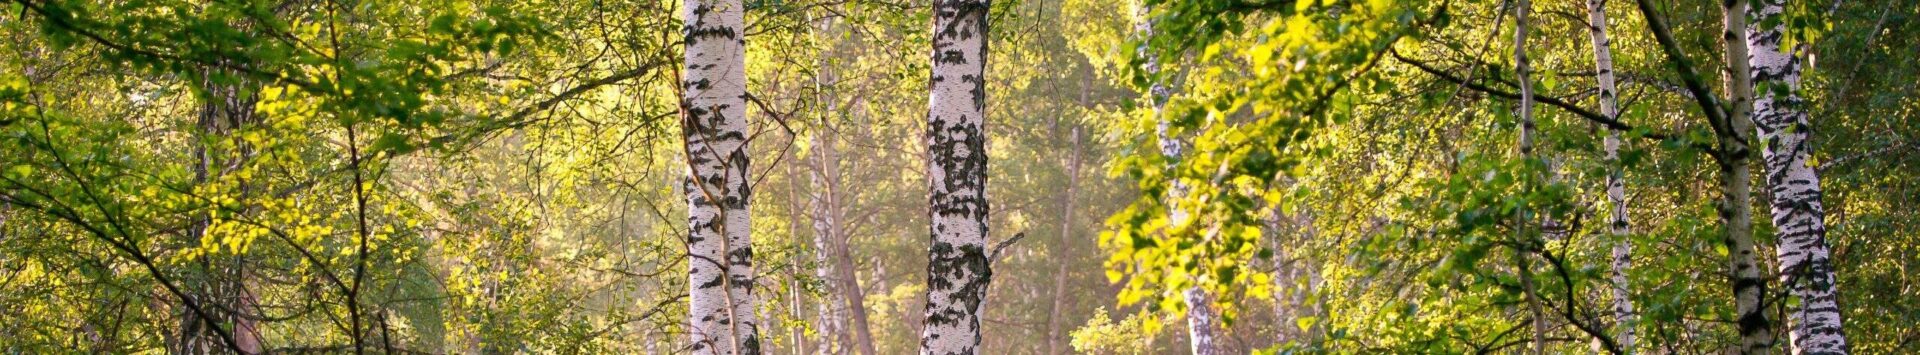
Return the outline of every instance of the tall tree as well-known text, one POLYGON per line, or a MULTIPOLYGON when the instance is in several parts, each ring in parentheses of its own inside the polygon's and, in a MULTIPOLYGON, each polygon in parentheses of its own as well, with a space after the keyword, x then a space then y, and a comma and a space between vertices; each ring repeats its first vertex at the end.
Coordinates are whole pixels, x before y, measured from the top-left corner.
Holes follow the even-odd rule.
POLYGON ((1663 54, 1682 81, 1683 87, 1705 117, 1718 142, 1710 151, 1718 169, 1720 193, 1716 206, 1722 226, 1721 242, 1727 250, 1727 263, 1735 309, 1735 322, 1740 341, 1735 350, 1740 353, 1767 353, 1773 345, 1772 322, 1766 311, 1766 279, 1761 276, 1751 226, 1749 147, 1751 92, 1746 59, 1746 30, 1745 1, 1722 0, 1723 23, 1722 44, 1726 66, 1723 79, 1728 98, 1724 103, 1707 89, 1701 77, 1651 0, 1635 0, 1663 54))
MULTIPOLYGON (((821 121, 811 141, 812 159, 810 179, 813 186, 808 196, 816 266, 815 274, 817 278, 826 282, 823 300, 818 308, 818 327, 823 338, 814 353, 829 354, 846 354, 853 338, 848 330, 846 315, 851 309, 842 304, 843 294, 852 290, 842 287, 838 268, 834 240, 840 238, 840 216, 838 208, 839 162, 836 152, 832 118, 837 114, 837 101, 825 87, 836 80, 828 56, 832 53, 829 45, 822 49, 818 59, 814 82, 821 107, 821 121)), ((816 38, 833 38, 833 18, 813 19, 816 38)))
POLYGON ((1751 224, 1752 220, 1750 182, 1751 137, 1746 135, 1751 128, 1753 89, 1747 62, 1747 0, 1722 0, 1723 24, 1724 71, 1723 78, 1730 101, 1722 119, 1725 132, 1718 134, 1722 143, 1719 149, 1724 158, 1720 159, 1723 197, 1718 206, 1725 232, 1724 240, 1730 257, 1738 330, 1741 336, 1739 351, 1746 354, 1769 354, 1775 342, 1772 327, 1773 321, 1768 313, 1767 281, 1759 263, 1751 224))
POLYGON ((987 99, 985 75, 989 24, 988 17, 989 0, 935 0, 929 112, 927 129, 930 230, 930 245, 928 254, 926 304, 920 350, 921 354, 977 354, 981 341, 980 322, 981 308, 992 273, 986 251, 989 205, 986 194, 987 158, 984 114, 987 99))
MULTIPOLYGON (((1531 71, 1527 50, 1527 40, 1529 29, 1529 14, 1531 5, 1528 0, 1518 0, 1514 2, 1515 28, 1515 40, 1513 56, 1520 94, 1517 115, 1519 119, 1519 129, 1517 150, 1524 165, 1530 171, 1534 162, 1534 145, 1536 126, 1533 114, 1533 84, 1530 77, 1531 71)), ((1523 205, 1515 211, 1514 231, 1516 246, 1514 253, 1520 285, 1528 307, 1532 329, 1530 352, 1536 355, 1544 353, 1547 329, 1545 315, 1532 277, 1530 249, 1536 239, 1526 231, 1532 222, 1528 209, 1523 205)), ((1522 177, 1523 189, 1531 188, 1536 174, 1529 172, 1522 177)))
POLYGON ((837 157, 834 150, 830 129, 823 125, 821 130, 814 135, 812 144, 814 163, 812 177, 813 187, 809 203, 812 213, 811 223, 814 235, 815 259, 817 264, 816 277, 825 281, 825 301, 820 306, 818 318, 820 333, 824 336, 815 352, 827 354, 846 354, 853 339, 847 325, 847 314, 851 309, 843 302, 845 292, 859 292, 843 287, 837 257, 838 251, 832 241, 840 237, 839 228, 840 215, 835 205, 839 178, 837 157))
MULTIPOLYGON (((1054 276, 1051 295, 1053 299, 1049 309, 1046 338, 1047 348, 1046 353, 1050 355, 1059 354, 1066 349, 1066 335, 1063 328, 1064 316, 1063 312, 1069 301, 1067 285, 1069 269, 1076 255, 1072 249, 1073 239, 1072 231, 1075 225, 1074 210, 1077 197, 1082 160, 1081 153, 1081 132, 1078 126, 1071 128, 1069 156, 1065 163, 1066 187, 1060 198, 1060 237, 1057 242, 1058 247, 1053 256, 1055 264, 1054 276)), ((1085 90, 1083 85, 1082 103, 1084 104, 1085 90)))
MULTIPOLYGON (((1158 52, 1145 45, 1138 49, 1143 62, 1142 69, 1151 81, 1148 92, 1153 118, 1156 122, 1155 132, 1161 156, 1165 158, 1170 166, 1177 164, 1187 147, 1187 141, 1172 134, 1171 122, 1164 116, 1165 106, 1172 97, 1172 89, 1160 78, 1162 65, 1158 52)), ((1184 315, 1187 325, 1190 350, 1193 354, 1218 354, 1215 340, 1220 324, 1212 307, 1213 299, 1203 286, 1193 285, 1181 292, 1188 307, 1184 315)), ((1177 201, 1185 197, 1189 190, 1184 182, 1176 180, 1171 182, 1164 198, 1168 207, 1169 223, 1176 226, 1191 222, 1188 213, 1178 207, 1177 201)), ((1141 17, 1134 31, 1143 39, 1154 37, 1154 21, 1146 7, 1138 10, 1141 17)))
POLYGON ((1766 0, 1747 10, 1748 18, 1756 23, 1747 29, 1748 64, 1753 87, 1752 119, 1757 129, 1767 186, 1771 194, 1771 213, 1776 232, 1779 279, 1789 294, 1801 300, 1787 312, 1791 352, 1795 354, 1843 354, 1849 351, 1843 330, 1831 254, 1826 236, 1825 214, 1819 174, 1810 159, 1813 148, 1808 139, 1812 127, 1807 103, 1796 93, 1801 75, 1800 59, 1789 49, 1781 47, 1786 34, 1785 0, 1766 0))
POLYGON ((747 138, 745 57, 744 52, 744 7, 741 0, 688 0, 683 7, 685 54, 685 68, 680 88, 683 92, 683 134, 688 172, 683 184, 689 212, 689 307, 691 347, 696 354, 758 354, 761 350, 756 328, 749 207, 751 199, 747 138))
POLYGON ((854 31, 840 30, 839 18, 828 16, 816 19, 816 40, 823 44, 817 70, 815 86, 820 95, 822 120, 820 128, 814 137, 812 175, 814 190, 809 196, 813 212, 813 225, 822 273, 820 277, 828 282, 829 300, 826 305, 834 310, 840 332, 827 334, 843 342, 841 351, 869 355, 877 353, 865 304, 865 291, 860 285, 853 260, 846 219, 852 194, 845 189, 838 143, 841 132, 836 119, 859 112, 853 104, 842 105, 846 88, 831 87, 843 79, 831 58, 842 55, 842 49, 855 42, 843 37, 857 35, 854 31))
MULTIPOLYGON (((1629 353, 1633 352, 1634 346, 1636 318, 1627 275, 1631 265, 1630 224, 1625 196, 1624 167, 1620 162, 1619 151, 1623 142, 1619 130, 1608 129, 1604 142, 1604 158, 1608 167, 1605 183, 1605 192, 1609 207, 1607 230, 1613 241, 1610 264, 1611 291, 1613 298, 1611 306, 1618 327, 1616 340, 1622 350, 1629 353)), ((1610 40, 1607 33, 1606 0, 1587 0, 1589 34, 1593 43, 1598 86, 1598 96, 1601 114, 1617 121, 1620 116, 1617 105, 1617 92, 1610 40)))
MULTIPOLYGON (((839 153, 835 145, 837 133, 831 128, 824 128, 814 137, 813 190, 810 200, 813 217, 812 223, 817 251, 816 261, 820 264, 819 277, 827 282, 828 297, 823 314, 824 327, 833 327, 824 334, 839 342, 837 351, 843 353, 876 354, 865 304, 864 290, 860 287, 844 225, 846 195, 843 190, 839 153)), ((830 103, 827 112, 838 112, 830 103)))

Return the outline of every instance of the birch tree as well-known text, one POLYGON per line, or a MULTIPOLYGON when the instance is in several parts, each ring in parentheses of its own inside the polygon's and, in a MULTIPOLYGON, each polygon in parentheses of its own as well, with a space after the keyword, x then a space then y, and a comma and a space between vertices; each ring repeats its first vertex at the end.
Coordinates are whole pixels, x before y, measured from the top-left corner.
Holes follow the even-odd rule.
MULTIPOLYGON (((1520 93, 1517 115, 1520 121, 1517 150, 1522 161, 1528 166, 1532 166, 1536 124, 1533 115, 1533 89, 1529 59, 1526 55, 1530 5, 1528 0, 1518 0, 1514 2, 1515 26, 1515 44, 1513 56, 1520 93)), ((1537 355, 1544 352, 1547 328, 1545 316, 1532 276, 1530 249, 1534 239, 1527 234, 1527 228, 1532 222, 1527 209, 1524 205, 1515 211, 1514 232, 1519 246, 1513 250, 1520 284, 1528 307, 1529 317, 1533 330, 1530 352, 1537 355)), ((1533 182, 1535 174, 1528 172, 1522 181, 1533 182)))
MULTIPOLYGON (((1153 81, 1149 88, 1152 112, 1156 123, 1156 138, 1159 143, 1160 154, 1171 164, 1177 164, 1187 146, 1184 140, 1171 134, 1171 124, 1164 116, 1165 106, 1171 97, 1172 91, 1159 77, 1161 66, 1159 55, 1151 50, 1143 47, 1140 52, 1144 62, 1143 69, 1153 81)), ((1190 350, 1193 354, 1216 354, 1215 337, 1220 324, 1211 305, 1212 297, 1203 287, 1195 285, 1185 289, 1182 294, 1187 305, 1184 316, 1187 324, 1190 350)), ((1178 207, 1176 202, 1189 192, 1184 182, 1176 180, 1172 181, 1166 197, 1170 225, 1180 225, 1189 222, 1189 214, 1178 207)), ((1134 30, 1143 38, 1151 38, 1154 33, 1153 19, 1146 17, 1147 9, 1143 7, 1140 11, 1141 18, 1134 30)))
MULTIPOLYGON (((823 335, 835 344, 830 351, 834 353, 876 354, 864 302, 865 295, 858 282, 844 225, 845 214, 843 205, 847 195, 843 191, 843 180, 840 171, 840 157, 833 138, 836 134, 829 128, 817 133, 813 141, 814 159, 812 178, 814 189, 809 202, 813 217, 811 225, 815 234, 816 260, 820 267, 815 276, 827 282, 828 297, 822 306, 823 335)), ((830 102, 827 112, 838 112, 830 102)))
MULTIPOLYGON (((812 160, 810 177, 813 187, 808 196, 816 266, 815 277, 826 282, 824 299, 818 307, 818 326, 823 337, 814 353, 831 354, 845 354, 852 342, 846 319, 847 312, 852 310, 841 304, 842 294, 851 290, 842 287, 835 255, 834 240, 840 238, 840 215, 837 207, 839 180, 839 162, 834 146, 832 117, 837 113, 837 102, 825 87, 836 80, 828 58, 832 53, 830 45, 820 51, 814 85, 819 93, 818 100, 822 105, 820 126, 811 139, 812 160)), ((833 19, 814 19, 816 40, 833 37, 833 19)))
POLYGON ((1774 344, 1772 320, 1767 313, 1767 286, 1758 259, 1752 228, 1750 177, 1751 137, 1744 135, 1750 130, 1753 92, 1747 61, 1747 18, 1745 1, 1723 1, 1723 39, 1726 67, 1724 79, 1730 102, 1721 126, 1725 129, 1717 134, 1722 142, 1718 152, 1723 158, 1719 159, 1723 196, 1718 207, 1725 233, 1724 239, 1730 258, 1736 321, 1740 335, 1739 352, 1747 354, 1769 354, 1774 344))
POLYGON ((989 206, 986 194, 987 158, 984 114, 987 99, 985 75, 988 35, 988 0, 936 0, 933 5, 934 14, 929 112, 927 129, 930 236, 924 328, 921 333, 920 353, 929 355, 976 354, 981 343, 980 312, 992 274, 986 250, 989 206))
POLYGON ((761 351, 756 327, 749 211, 750 192, 748 151, 746 144, 746 87, 743 28, 744 6, 740 0, 688 0, 683 7, 685 54, 685 68, 681 84, 684 145, 688 171, 682 187, 688 203, 689 223, 689 320, 692 351, 697 354, 756 354, 761 351))
POLYGON ((1744 1, 1724 1, 1721 8, 1723 12, 1723 53, 1727 66, 1723 80, 1728 97, 1725 103, 1707 89, 1702 78, 1684 52, 1664 19, 1658 15, 1652 0, 1636 0, 1636 4, 1670 66, 1677 71, 1685 89, 1707 121, 1718 143, 1710 152, 1716 164, 1721 192, 1716 207, 1721 223, 1721 242, 1727 251, 1727 264, 1735 310, 1735 322, 1740 341, 1734 350, 1739 353, 1766 353, 1773 345, 1771 321, 1766 311, 1766 279, 1761 276, 1751 229, 1749 138, 1751 86, 1748 79, 1746 57, 1746 20, 1744 1))
POLYGON ((839 238, 838 227, 839 215, 834 205, 838 180, 837 163, 832 140, 827 137, 830 133, 824 125, 821 131, 816 133, 812 140, 814 164, 812 174, 813 190, 808 199, 812 215, 811 226, 813 230, 814 253, 816 265, 815 276, 826 282, 824 300, 818 307, 818 327, 823 338, 814 353, 831 354, 846 354, 851 340, 846 321, 846 310, 842 302, 842 293, 849 291, 842 287, 832 239, 839 238))
POLYGON ((1776 229, 1779 282, 1800 302, 1790 304, 1786 316, 1789 327, 1790 350, 1795 354, 1843 354, 1850 351, 1843 330, 1831 254, 1826 237, 1825 214, 1818 171, 1810 160, 1812 153, 1808 132, 1812 129, 1806 101, 1797 94, 1801 72, 1799 59, 1788 49, 1782 48, 1782 40, 1786 35, 1785 0, 1765 0, 1745 12, 1755 24, 1746 29, 1749 69, 1753 87, 1752 119, 1757 129, 1767 187, 1771 193, 1772 222, 1776 229))
MULTIPOLYGON (((1621 349, 1629 353, 1633 352, 1634 346, 1636 317, 1627 275, 1631 265, 1630 224, 1625 196, 1624 167, 1620 164, 1619 151, 1623 142, 1619 130, 1609 129, 1604 140, 1604 159, 1608 168, 1605 180, 1605 192, 1609 207, 1607 226, 1608 233, 1614 239, 1610 258, 1611 306, 1617 325, 1616 341, 1621 349)), ((1588 28, 1593 44, 1598 86, 1601 115, 1618 120, 1617 93, 1610 40, 1607 33, 1606 0, 1588 0, 1586 4, 1588 12, 1588 28)))

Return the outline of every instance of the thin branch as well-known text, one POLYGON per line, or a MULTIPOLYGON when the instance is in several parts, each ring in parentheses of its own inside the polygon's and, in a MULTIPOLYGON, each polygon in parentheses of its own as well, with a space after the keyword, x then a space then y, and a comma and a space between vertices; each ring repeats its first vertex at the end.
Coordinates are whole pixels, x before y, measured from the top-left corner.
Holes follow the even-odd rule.
MULTIPOLYGON (((1396 50, 1389 50, 1390 54, 1397 60, 1410 65, 1422 71, 1447 81, 1462 85, 1475 91, 1506 99, 1519 99, 1520 95, 1463 79, 1436 68, 1425 62, 1409 58, 1401 54, 1396 50)), ((1537 101, 1560 109, 1564 111, 1614 130, 1633 131, 1636 127, 1598 113, 1586 109, 1555 97, 1542 95, 1535 93, 1530 96, 1537 101)), ((1665 140, 1674 138, 1669 134, 1649 132, 1642 137, 1657 140, 1665 140)), ((1708 151, 1714 150, 1711 146, 1693 145, 1696 148, 1708 151)))
POLYGON ((1014 234, 1014 236, 997 244, 992 250, 991 254, 989 256, 990 264, 993 262, 997 262, 1001 256, 1004 249, 1018 241, 1025 238, 1026 234, 1023 232, 1014 234))
MULTIPOLYGON (((1711 127, 1721 136, 1744 137, 1733 127, 1732 122, 1728 119, 1729 113, 1718 98, 1705 85, 1692 63, 1679 46, 1664 19, 1657 14, 1652 0, 1635 0, 1639 10, 1643 15, 1649 28, 1654 34, 1657 42, 1673 67, 1680 72, 1682 83, 1701 110, 1707 117, 1711 127)), ((1708 152, 1718 157, 1725 154, 1746 155, 1746 147, 1722 147, 1708 152), (1735 151, 1723 152, 1719 149, 1738 149, 1735 151)))

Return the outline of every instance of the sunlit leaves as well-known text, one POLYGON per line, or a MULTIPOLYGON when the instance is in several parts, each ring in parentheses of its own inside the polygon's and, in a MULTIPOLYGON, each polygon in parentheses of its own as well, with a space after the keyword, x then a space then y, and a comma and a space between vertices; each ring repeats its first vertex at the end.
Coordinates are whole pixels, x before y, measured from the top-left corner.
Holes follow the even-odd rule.
MULTIPOLYGON (((1229 1, 1148 1, 1148 21, 1153 21, 1155 34, 1134 43, 1144 49, 1133 53, 1157 53, 1163 58, 1187 58, 1186 51, 1198 50, 1200 56, 1161 72, 1164 78, 1147 77, 1144 71, 1133 71, 1136 85, 1157 80, 1178 83, 1177 95, 1160 117, 1141 112, 1125 132, 1140 137, 1151 137, 1157 121, 1168 121, 1168 135, 1191 139, 1191 150, 1174 162, 1155 154, 1154 142, 1140 142, 1133 154, 1117 162, 1113 168, 1137 181, 1143 197, 1108 221, 1114 230, 1103 236, 1103 243, 1113 254, 1107 268, 1132 276, 1120 299, 1124 303, 1152 300, 1161 308, 1176 307, 1179 291, 1191 286, 1205 287, 1215 293, 1234 295, 1271 288, 1271 276, 1242 267, 1261 258, 1261 219, 1274 213, 1273 181, 1294 171, 1304 150, 1292 144, 1311 136, 1316 126, 1338 121, 1355 106, 1347 91, 1357 88, 1375 90, 1368 72, 1409 22, 1419 5, 1382 1, 1337 4, 1306 1, 1282 5, 1229 1), (1160 196, 1177 182, 1189 189, 1184 198, 1165 202, 1160 196), (1178 225, 1165 221, 1168 209, 1185 211, 1194 218, 1178 225)), ((1223 313, 1232 314, 1235 297, 1220 297, 1223 313)))

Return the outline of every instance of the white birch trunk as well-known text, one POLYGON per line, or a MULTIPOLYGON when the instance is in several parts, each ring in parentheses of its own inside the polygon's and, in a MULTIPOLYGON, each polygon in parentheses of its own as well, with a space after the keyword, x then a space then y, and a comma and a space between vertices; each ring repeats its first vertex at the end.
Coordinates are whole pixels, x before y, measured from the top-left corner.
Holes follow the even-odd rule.
MULTIPOLYGON (((1630 224, 1624 186, 1624 168, 1619 159, 1619 150, 1623 142, 1619 131, 1610 129, 1604 141, 1605 160, 1609 168, 1605 181, 1607 199, 1609 206, 1608 231, 1614 240, 1611 253, 1610 270, 1611 291, 1613 298, 1611 305, 1617 325, 1616 341, 1623 351, 1630 354, 1634 352, 1637 318, 1631 298, 1628 274, 1631 264, 1630 224)), ((1617 91, 1605 10, 1606 0, 1588 0, 1589 30, 1594 48, 1601 114, 1618 120, 1617 91)))
POLYGON ((821 334, 826 337, 821 339, 820 348, 814 353, 825 354, 846 354, 850 340, 846 319, 846 310, 841 303, 842 288, 837 262, 834 257, 835 249, 832 240, 841 237, 838 228, 839 217, 835 205, 835 191, 838 186, 837 160, 832 141, 824 136, 829 134, 824 127, 814 135, 812 146, 815 154, 814 189, 810 203, 812 210, 812 226, 814 234, 815 254, 817 264, 816 277, 827 282, 825 302, 821 302, 819 312, 821 334))
POLYGON ((1778 241, 1777 251, 1779 278, 1788 293, 1801 301, 1786 312, 1790 330, 1791 352, 1795 354, 1844 354, 1849 352, 1843 329, 1829 247, 1826 239, 1822 193, 1818 172, 1810 162, 1812 147, 1808 139, 1811 125, 1806 102, 1796 94, 1801 70, 1799 60, 1790 50, 1781 48, 1781 41, 1785 35, 1784 0, 1764 0, 1748 11, 1749 18, 1757 24, 1747 29, 1749 69, 1755 90, 1752 118, 1758 131, 1767 186, 1772 193, 1771 211, 1778 241))
MULTIPOLYGON (((1193 354, 1215 354, 1217 349, 1214 339, 1219 325, 1210 304, 1211 298, 1205 290, 1195 285, 1182 292, 1188 307, 1185 315, 1188 326, 1189 344, 1193 354)), ((1171 166, 1183 155, 1186 143, 1181 138, 1170 135, 1170 123, 1162 117, 1162 112, 1171 95, 1171 89, 1156 78, 1149 89, 1153 114, 1157 121, 1156 132, 1162 156, 1166 157, 1171 166)), ((1184 183, 1176 180, 1170 186, 1166 200, 1169 206, 1169 220, 1172 225, 1185 224, 1188 217, 1186 211, 1173 207, 1173 202, 1185 196, 1188 190, 1184 183)), ((1161 65, 1157 54, 1144 46, 1137 52, 1145 58, 1144 70, 1151 76, 1157 76, 1161 65)), ((1135 29, 1143 39, 1153 36, 1153 22, 1145 7, 1138 10, 1141 17, 1135 29)))
MULTIPOLYGON (((825 87, 836 80, 826 58, 832 53, 822 50, 816 63, 818 67, 815 84, 821 94, 818 99, 822 105, 820 125, 812 137, 811 147, 813 155, 811 178, 813 187, 809 202, 812 213, 811 225, 814 239, 815 277, 826 282, 825 294, 818 307, 821 339, 816 354, 846 354, 852 341, 847 326, 846 314, 849 309, 841 307, 841 295, 845 291, 840 284, 838 268, 833 241, 841 237, 837 204, 839 180, 838 160, 834 145, 833 118, 838 112, 837 101, 825 87)), ((831 36, 833 24, 831 19, 816 20, 816 29, 822 38, 831 36)))
MULTIPOLYGON (((1216 334, 1220 322, 1213 317, 1212 297, 1199 286, 1193 286, 1181 294, 1187 301, 1187 339, 1194 355, 1211 355, 1216 352, 1212 334, 1216 334)), ((1168 133, 1171 128, 1162 115, 1162 111, 1173 94, 1173 90, 1154 78, 1154 84, 1148 87, 1148 95, 1154 107, 1154 119, 1158 119, 1154 131, 1160 141, 1160 155, 1167 157, 1167 161, 1179 161, 1187 148, 1187 142, 1168 133)), ((1171 188, 1167 188, 1167 220, 1172 226, 1187 222, 1187 211, 1182 211, 1171 203, 1187 196, 1187 184, 1176 179, 1171 188)), ((1160 75, 1160 56, 1142 45, 1139 54, 1146 59, 1146 72, 1153 77, 1160 75)), ((1154 35, 1154 22, 1146 16, 1146 8, 1140 8, 1140 22, 1135 29, 1143 38, 1154 35)))
POLYGON ((1216 343, 1216 338, 1219 322, 1211 306, 1211 295, 1200 287, 1192 287, 1183 292, 1188 306, 1186 318, 1189 331, 1191 354, 1198 355, 1210 355, 1221 354, 1216 343))
MULTIPOLYGON (((1514 56, 1520 89, 1520 103, 1517 110, 1520 121, 1520 131, 1518 135, 1518 151, 1523 162, 1533 160, 1534 133, 1536 126, 1532 113, 1533 105, 1533 88, 1530 77, 1531 71, 1529 60, 1526 54, 1530 6, 1530 2, 1526 0, 1517 0, 1514 9, 1516 21, 1514 56)), ((1530 349, 1531 354, 1543 354, 1545 347, 1547 328, 1542 307, 1535 290, 1530 263, 1530 252, 1521 248, 1515 248, 1514 254, 1517 265, 1518 278, 1526 298, 1533 330, 1530 349)), ((1532 245, 1526 233, 1526 227, 1532 223, 1529 213, 1524 207, 1516 211, 1514 227, 1517 239, 1524 245, 1532 245)), ((1534 181, 1531 173, 1524 181, 1534 181)))
POLYGON ((749 207, 751 193, 748 178, 749 157, 746 145, 746 86, 743 31, 744 7, 741 0, 688 0, 684 7, 685 72, 682 80, 684 121, 683 126, 688 173, 683 185, 689 207, 689 334, 694 354, 759 354, 761 349, 757 334, 756 304, 752 290, 753 281, 749 207))
POLYGON ((1721 220, 1725 223, 1723 240, 1728 251, 1735 306, 1735 323, 1741 339, 1736 352, 1743 354, 1770 354, 1774 345, 1773 322, 1768 313, 1767 281, 1759 263, 1751 228, 1750 155, 1749 138, 1740 135, 1750 129, 1753 93, 1747 61, 1746 30, 1747 26, 1746 1, 1723 1, 1723 44, 1727 66, 1725 84, 1729 96, 1727 121, 1723 124, 1729 130, 1720 136, 1720 173, 1722 181, 1722 198, 1717 207, 1721 220))
POLYGON ((984 117, 987 97, 985 79, 989 0, 934 0, 932 67, 927 135, 930 229, 927 299, 920 350, 921 354, 976 354, 980 345, 980 311, 992 275, 986 250, 989 205, 986 194, 987 159, 984 117))

